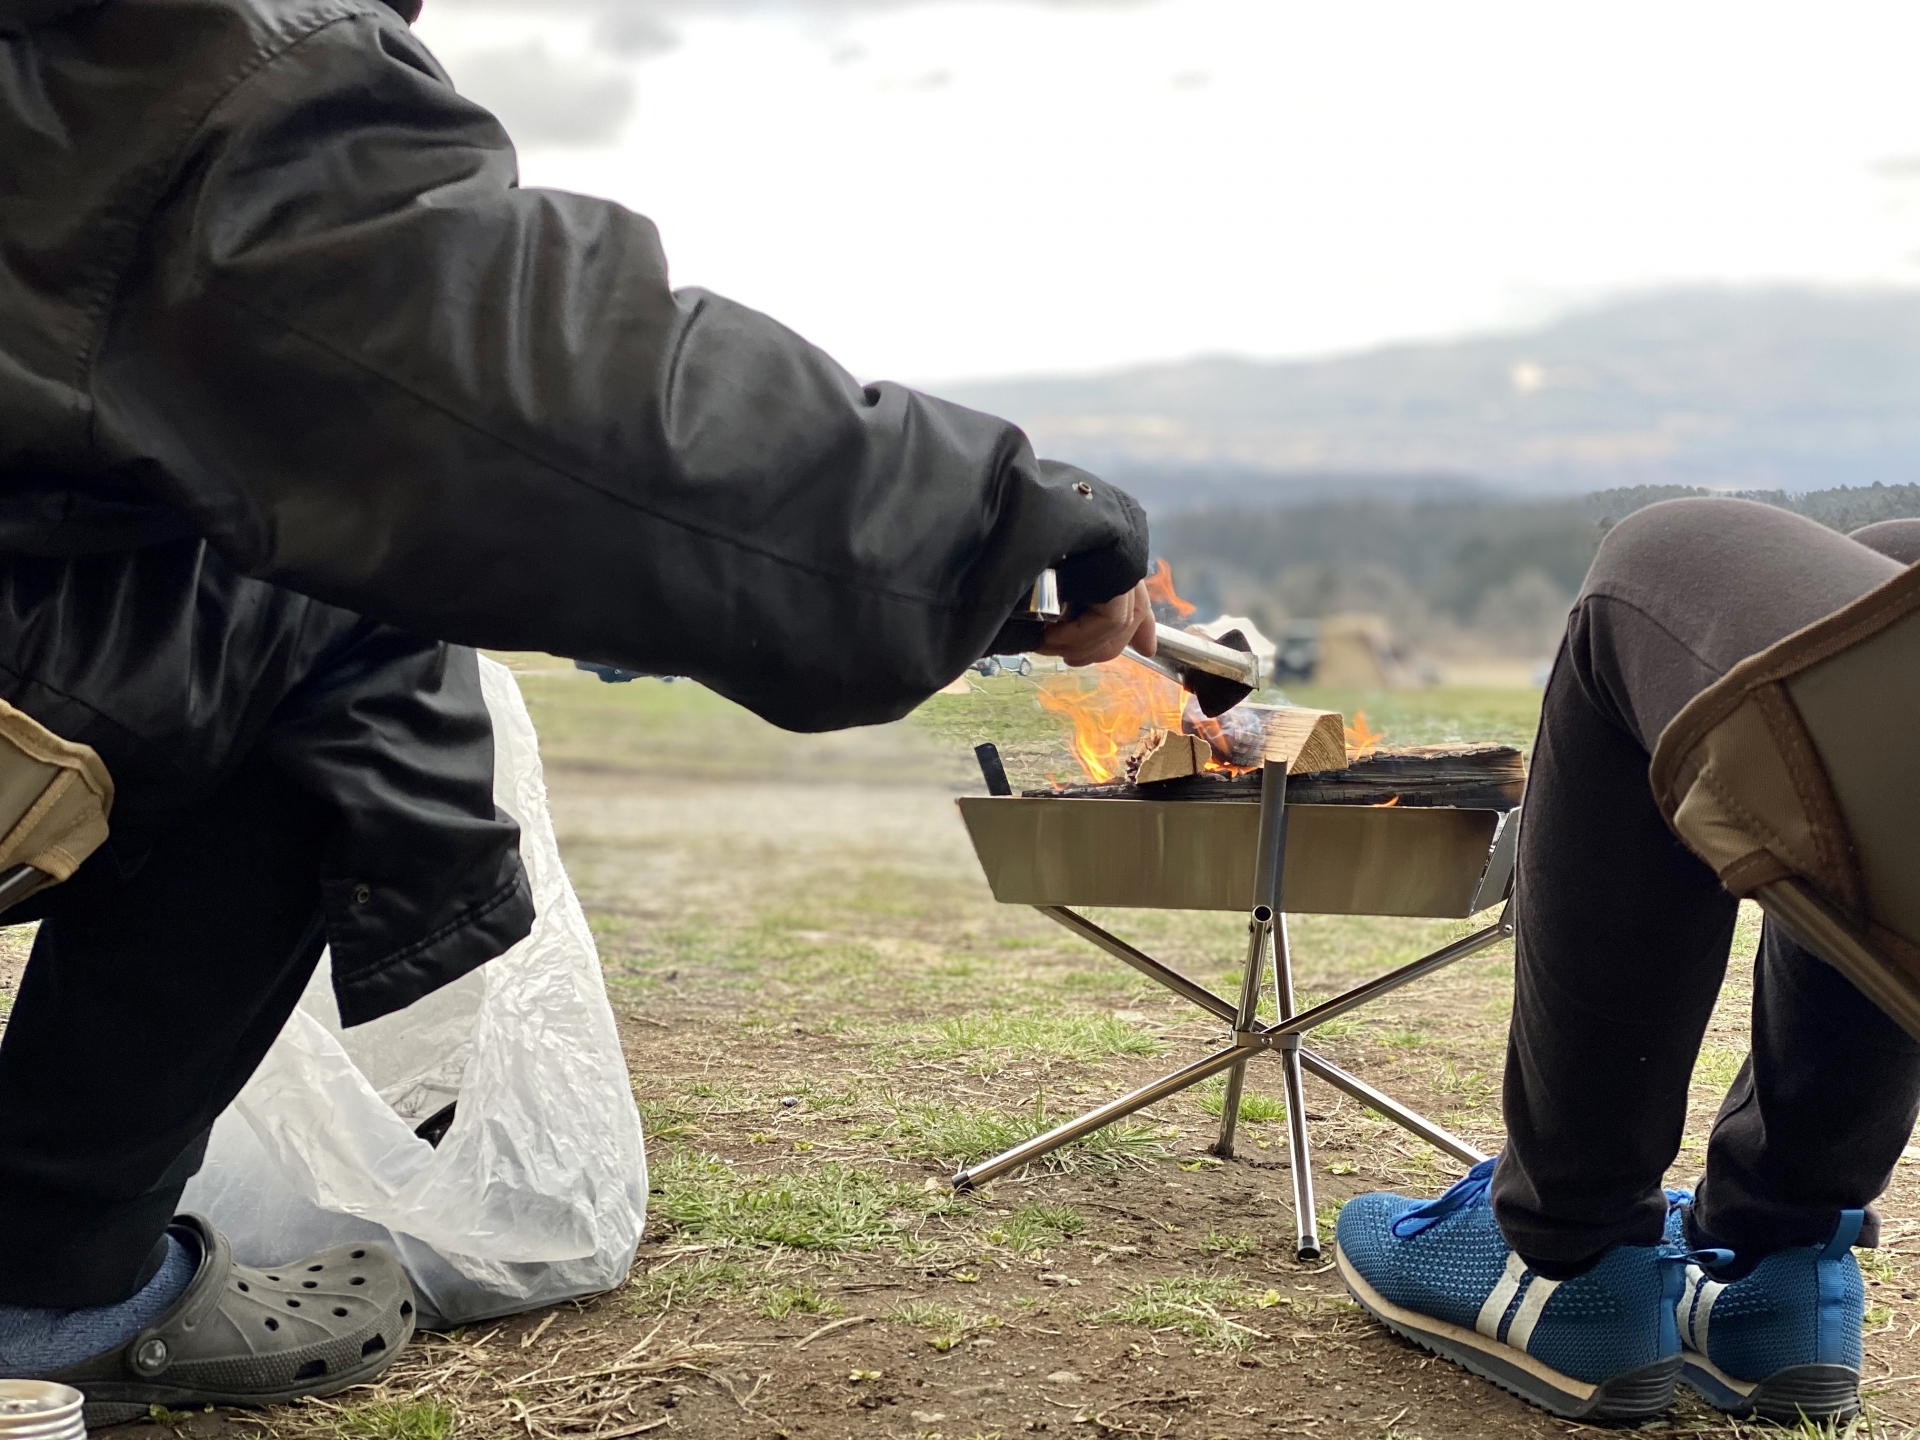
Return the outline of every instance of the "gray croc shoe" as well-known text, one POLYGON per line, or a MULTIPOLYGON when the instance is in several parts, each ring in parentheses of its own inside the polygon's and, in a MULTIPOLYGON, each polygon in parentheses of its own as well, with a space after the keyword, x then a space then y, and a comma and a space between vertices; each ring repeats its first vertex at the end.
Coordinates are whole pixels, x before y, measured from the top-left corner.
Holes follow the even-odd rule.
POLYGON ((200 1251, 199 1269, 176 1305, 124 1344, 46 1377, 79 1388, 86 1396, 85 1418, 89 1427, 120 1423, 146 1414, 150 1406, 263 1405, 330 1393, 374 1379, 394 1360, 416 1330, 413 1292, 403 1269, 385 1249, 365 1243, 336 1247, 290 1264, 263 1270, 235 1264, 228 1241, 203 1217, 183 1213, 172 1228, 200 1251))

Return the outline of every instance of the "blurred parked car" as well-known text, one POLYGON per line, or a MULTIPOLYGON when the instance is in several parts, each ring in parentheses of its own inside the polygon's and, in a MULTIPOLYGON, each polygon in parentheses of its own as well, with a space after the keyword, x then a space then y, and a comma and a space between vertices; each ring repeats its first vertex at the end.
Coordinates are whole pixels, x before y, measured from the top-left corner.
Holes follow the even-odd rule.
POLYGON ((1033 667, 1030 657, 1024 654, 1012 655, 988 655, 974 662, 970 668, 974 672, 989 678, 1006 673, 1027 676, 1032 673, 1033 667))

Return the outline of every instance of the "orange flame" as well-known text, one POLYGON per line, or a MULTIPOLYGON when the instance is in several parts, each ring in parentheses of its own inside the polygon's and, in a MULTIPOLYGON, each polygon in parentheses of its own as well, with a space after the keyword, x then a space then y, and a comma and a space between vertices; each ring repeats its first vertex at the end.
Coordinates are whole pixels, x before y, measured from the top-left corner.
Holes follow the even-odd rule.
POLYGON ((1364 709, 1355 713, 1353 723, 1345 727, 1345 742, 1350 760, 1365 758, 1377 750, 1386 736, 1386 731, 1371 731, 1364 709))
POLYGON ((1099 784, 1123 777, 1131 752, 1155 730, 1191 733, 1206 741, 1214 754, 1205 767, 1206 771, 1238 775, 1246 769, 1217 758, 1228 748, 1221 726, 1188 706, 1188 697, 1177 685, 1151 669, 1129 660, 1115 660, 1083 670, 1053 673, 1040 681, 1035 697, 1044 709, 1066 717, 1071 725, 1070 747, 1088 781, 1099 784))
POLYGON ((1041 680, 1036 697, 1044 709, 1067 717, 1072 727, 1070 747, 1088 779, 1098 784, 1117 778, 1125 771, 1125 755, 1153 729, 1179 730, 1184 695, 1177 684, 1133 661, 1113 660, 1084 671, 1058 672, 1041 680))
POLYGON ((1178 595, 1174 588, 1169 562, 1162 558, 1156 562, 1156 572, 1145 579, 1150 601, 1171 607, 1179 618, 1183 620, 1194 612, 1196 606, 1178 595))
MULTIPOLYGON (((1232 751, 1220 724, 1188 707, 1188 697, 1177 685, 1152 669, 1129 660, 1116 660, 1086 669, 1052 674, 1038 681, 1037 698, 1042 708, 1065 717, 1071 725, 1070 747, 1088 780, 1099 785, 1126 775, 1128 755, 1154 730, 1191 733, 1208 742, 1213 754, 1205 769, 1235 775, 1245 770, 1218 758, 1232 751)), ((1171 607, 1183 618, 1196 608, 1174 591, 1170 566, 1163 558, 1146 582, 1151 599, 1171 607)))

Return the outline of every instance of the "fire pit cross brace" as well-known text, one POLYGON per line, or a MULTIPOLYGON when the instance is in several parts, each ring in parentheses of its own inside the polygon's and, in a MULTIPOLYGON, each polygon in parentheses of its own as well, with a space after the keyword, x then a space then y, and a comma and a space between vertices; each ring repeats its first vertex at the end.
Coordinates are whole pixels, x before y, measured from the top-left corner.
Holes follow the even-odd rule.
MULTIPOLYGON (((1497 922, 1304 1011, 1296 1011, 1285 917, 1279 907, 1287 835, 1286 764, 1269 762, 1263 770, 1255 890, 1238 1004, 1228 1000, 1151 957, 1064 905, 1037 905, 1036 909, 1173 993, 1231 1025, 1230 1044, 1216 1052, 953 1176, 956 1190, 971 1189, 1225 1071, 1221 1127, 1212 1152, 1232 1159, 1245 1066, 1261 1050, 1277 1051, 1282 1064, 1296 1223, 1296 1252, 1302 1260, 1318 1259, 1322 1250, 1313 1192, 1303 1076, 1310 1073, 1445 1153, 1471 1165, 1486 1157, 1455 1135, 1305 1047, 1303 1037, 1314 1028, 1512 935, 1511 893, 1514 833, 1502 834, 1481 891, 1506 901, 1497 922), (1271 959, 1277 1020, 1270 1025, 1257 1019, 1258 1000, 1271 959)), ((1506 824, 1517 827, 1517 813, 1506 824)))

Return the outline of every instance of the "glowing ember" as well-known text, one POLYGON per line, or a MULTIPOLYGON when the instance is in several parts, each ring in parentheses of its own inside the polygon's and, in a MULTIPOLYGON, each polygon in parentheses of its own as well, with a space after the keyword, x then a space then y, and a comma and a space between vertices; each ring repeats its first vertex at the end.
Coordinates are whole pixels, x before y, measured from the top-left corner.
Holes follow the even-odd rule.
POLYGON ((1179 596, 1174 588, 1170 566, 1163 557, 1157 561, 1156 572, 1146 580, 1149 597, 1154 603, 1167 605, 1183 620, 1194 612, 1196 606, 1179 596))
POLYGON ((1370 730, 1365 711, 1356 711, 1352 724, 1345 728, 1345 738, 1349 759, 1361 759, 1372 754, 1386 737, 1386 732, 1370 730))

